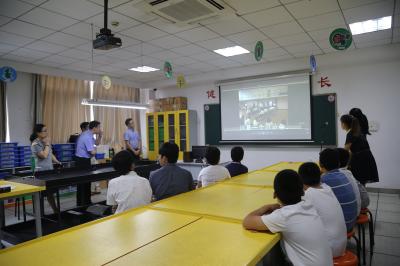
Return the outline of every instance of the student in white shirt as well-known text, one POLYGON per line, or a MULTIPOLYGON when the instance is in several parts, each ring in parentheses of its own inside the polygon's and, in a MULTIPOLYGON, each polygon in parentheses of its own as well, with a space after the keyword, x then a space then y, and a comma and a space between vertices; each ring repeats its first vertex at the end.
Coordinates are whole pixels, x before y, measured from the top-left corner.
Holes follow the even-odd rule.
POLYGON ((266 205, 252 212, 245 217, 243 221, 243 227, 250 230, 269 231, 273 233, 281 232, 282 236, 281 245, 288 258, 294 266, 328 266, 333 265, 332 252, 321 220, 315 208, 308 202, 302 200, 303 193, 303 185, 299 176, 294 170, 283 170, 276 175, 274 182, 274 195, 278 200, 279 204, 274 204, 266 205))
POLYGON ((329 241, 333 256, 336 257, 342 256, 345 252, 347 240, 347 231, 343 213, 341 206, 331 188, 327 185, 321 183, 320 173, 320 169, 318 165, 312 162, 308 162, 301 165, 298 172, 303 181, 305 193, 304 199, 312 204, 315 208, 320 216, 329 241))
POLYGON ((336 150, 338 151, 339 155, 339 162, 340 166, 339 171, 343 173, 349 180, 352 185, 354 191, 356 195, 358 216, 360 214, 360 210, 369 206, 370 201, 368 193, 364 185, 363 185, 357 180, 355 178, 351 171, 348 169, 348 165, 350 160, 350 152, 343 148, 337 148, 336 150))
POLYGON ((201 170, 198 177, 198 183, 197 188, 204 187, 213 184, 217 182, 231 177, 229 172, 224 166, 218 165, 220 158, 220 151, 217 147, 209 146, 206 151, 205 157, 209 165, 201 170))
POLYGON ((139 176, 133 171, 135 158, 133 156, 129 151, 123 150, 115 155, 112 160, 112 164, 115 170, 122 175, 109 181, 107 195, 107 205, 112 205, 112 212, 119 213, 129 209, 145 205, 151 203, 152 193, 149 181, 144 178, 139 176))

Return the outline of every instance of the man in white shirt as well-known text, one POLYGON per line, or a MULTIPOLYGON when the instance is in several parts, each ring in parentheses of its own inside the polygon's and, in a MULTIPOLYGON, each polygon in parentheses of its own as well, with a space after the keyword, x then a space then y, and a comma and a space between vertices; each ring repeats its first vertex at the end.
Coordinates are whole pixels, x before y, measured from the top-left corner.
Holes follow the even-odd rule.
POLYGON ((217 147, 209 146, 206 151, 205 157, 209 165, 201 170, 198 177, 198 181, 197 188, 205 187, 207 186, 231 177, 229 172, 224 166, 218 165, 220 158, 220 151, 217 147))
POLYGON ((119 213, 129 209, 145 205, 151 203, 152 193, 149 181, 144 178, 139 176, 133 171, 134 167, 134 157, 129 151, 123 150, 115 155, 112 160, 112 164, 115 170, 119 172, 122 175, 109 181, 107 195, 107 205, 112 205, 112 212, 119 213))
POLYGON ((333 256, 338 257, 343 255, 345 251, 347 242, 347 231, 343 213, 340 204, 332 190, 327 184, 321 184, 320 169, 318 165, 312 162, 308 162, 301 165, 298 172, 303 181, 305 193, 304 199, 312 204, 321 218, 327 236, 331 247, 333 256))
POLYGON ((332 252, 321 220, 315 208, 308 202, 301 199, 303 195, 303 185, 299 176, 294 170, 283 170, 276 175, 274 182, 274 195, 278 200, 279 204, 274 204, 266 205, 252 212, 245 217, 243 221, 243 226, 248 230, 270 231, 273 233, 282 232, 282 241, 281 245, 288 258, 294 266, 328 266, 333 265, 332 252))

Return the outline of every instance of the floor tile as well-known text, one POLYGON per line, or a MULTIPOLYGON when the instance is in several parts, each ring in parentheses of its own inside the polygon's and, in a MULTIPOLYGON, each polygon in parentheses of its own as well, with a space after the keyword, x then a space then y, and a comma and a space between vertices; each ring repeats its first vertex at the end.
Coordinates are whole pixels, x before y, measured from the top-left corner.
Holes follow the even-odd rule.
POLYGON ((400 238, 400 223, 390 223, 382 222, 378 221, 375 225, 375 235, 386 236, 392 237, 396 237, 400 238))
POLYGON ((382 202, 378 203, 379 207, 379 211, 383 211, 396 212, 400 212, 400 204, 392 203, 385 203, 382 202))
POLYGON ((374 253, 371 266, 393 266, 400 265, 400 257, 396 256, 385 255, 385 254, 374 253))
POLYGON ((379 198, 378 203, 383 203, 396 204, 400 204, 400 198, 398 194, 379 194, 379 198))
MULTIPOLYGON (((383 236, 375 235, 375 240, 374 253, 379 253, 387 255, 398 256, 400 256, 400 248, 399 250, 400 244, 400 238, 392 237, 387 237, 383 236)), ((366 250, 369 250, 369 239, 370 238, 366 237, 366 250)))
POLYGON ((378 210, 377 214, 376 221, 388 222, 393 223, 400 223, 400 212, 396 212, 382 211, 381 212, 380 207, 378 204, 378 210))

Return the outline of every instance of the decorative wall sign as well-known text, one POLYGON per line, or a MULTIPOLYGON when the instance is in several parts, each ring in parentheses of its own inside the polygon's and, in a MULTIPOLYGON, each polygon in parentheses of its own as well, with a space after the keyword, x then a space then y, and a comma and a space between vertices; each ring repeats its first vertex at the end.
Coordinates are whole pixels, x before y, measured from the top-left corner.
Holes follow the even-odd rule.
POLYGON ((328 102, 333 103, 335 100, 335 96, 331 94, 331 95, 328 96, 328 102))
POLYGON ((215 93, 215 91, 213 90, 209 90, 208 92, 207 90, 207 95, 208 99, 215 99, 216 98, 215 93))
POLYGON ((5 82, 11 82, 15 81, 17 77, 17 73, 15 69, 11 67, 7 66, 3 66, 5 67, 0 68, 0 80, 4 81, 5 82))
POLYGON ((317 69, 317 65, 316 60, 314 55, 311 55, 310 58, 310 68, 312 73, 315 73, 317 69))
POLYGON ((105 88, 107 90, 111 88, 111 78, 109 76, 105 75, 101 77, 103 78, 101 79, 103 88, 105 88))
POLYGON ((321 77, 319 81, 317 81, 320 85, 321 88, 326 87, 331 87, 332 84, 331 83, 329 79, 327 78, 329 77, 321 77))
POLYGON ((262 41, 258 41, 256 44, 254 51, 255 58, 258 62, 259 61, 261 60, 263 56, 263 52, 264 50, 262 41))
POLYGON ((186 87, 186 81, 183 75, 178 75, 177 78, 176 83, 177 81, 177 86, 178 88, 182 88, 186 87))
POLYGON ((332 47, 337 50, 346 50, 352 43, 352 34, 346 29, 342 28, 338 28, 333 31, 332 32, 330 35, 329 40, 332 47))
POLYGON ((164 64, 164 69, 163 67, 165 77, 170 78, 168 79, 172 78, 173 74, 172 66, 170 62, 166 61, 164 64))

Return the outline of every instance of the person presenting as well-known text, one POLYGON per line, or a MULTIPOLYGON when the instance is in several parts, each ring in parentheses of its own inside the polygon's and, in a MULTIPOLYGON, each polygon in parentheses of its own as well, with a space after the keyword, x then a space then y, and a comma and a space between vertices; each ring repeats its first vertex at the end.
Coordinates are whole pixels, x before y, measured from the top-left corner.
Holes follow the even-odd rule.
MULTIPOLYGON (((85 170, 91 170, 91 159, 96 153, 96 145, 100 144, 102 137, 102 133, 99 121, 91 121, 89 124, 89 129, 81 134, 78 139, 76 146, 76 150, 74 159, 76 167, 85 170), (95 134, 98 137, 94 138, 95 134)), ((85 206, 91 204, 90 195, 91 197, 91 187, 90 183, 86 183, 77 185, 77 206, 85 206)))
MULTIPOLYGON (((71 135, 70 136, 68 140, 68 143, 76 143, 80 135, 79 133, 76 133, 71 135)), ((87 130, 88 130, 89 122, 83 122, 80 124, 81 134, 87 130)))
POLYGON ((141 139, 137 131, 134 130, 134 123, 132 119, 133 118, 130 118, 126 119, 125 124, 127 126, 127 130, 124 133, 124 138, 126 150, 131 151, 137 161, 140 159, 141 145, 141 139))
MULTIPOLYGON (((33 132, 30 137, 31 145, 31 151, 36 163, 35 170, 40 171, 53 170, 53 162, 61 166, 61 162, 56 158, 52 152, 51 145, 46 126, 43 124, 36 124, 34 127, 33 132)), ((45 195, 46 195, 48 202, 54 213, 58 213, 58 209, 55 202, 54 194, 56 191, 56 189, 46 189, 45 195)))

